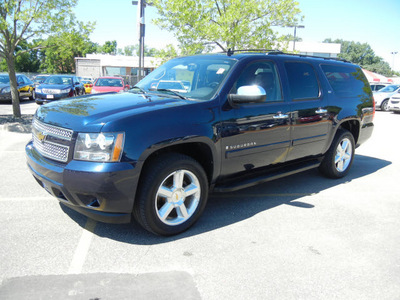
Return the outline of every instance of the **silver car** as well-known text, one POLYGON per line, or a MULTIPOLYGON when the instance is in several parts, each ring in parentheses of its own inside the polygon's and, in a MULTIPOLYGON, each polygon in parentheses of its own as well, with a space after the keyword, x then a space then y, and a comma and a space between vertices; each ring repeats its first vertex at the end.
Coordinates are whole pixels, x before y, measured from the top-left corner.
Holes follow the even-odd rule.
POLYGON ((373 96, 375 101, 376 108, 380 108, 383 111, 388 111, 388 105, 390 97, 395 94, 400 90, 400 85, 394 84, 390 85, 389 85, 382 89, 376 92, 373 92, 373 96))

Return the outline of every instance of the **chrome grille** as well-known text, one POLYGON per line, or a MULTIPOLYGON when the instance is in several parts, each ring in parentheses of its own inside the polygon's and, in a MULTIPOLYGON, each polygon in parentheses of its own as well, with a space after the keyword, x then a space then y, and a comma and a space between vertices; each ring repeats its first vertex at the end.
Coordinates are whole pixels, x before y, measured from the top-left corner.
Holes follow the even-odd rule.
POLYGON ((60 90, 58 89, 42 89, 42 92, 45 94, 59 94, 60 92, 60 90))
POLYGON ((36 129, 44 134, 46 134, 66 140, 70 141, 72 138, 73 131, 71 130, 47 124, 41 122, 36 119, 33 119, 33 125, 36 129))
POLYGON ((42 142, 37 138, 34 135, 33 140, 33 145, 37 150, 40 153, 44 156, 61 162, 67 162, 68 158, 69 151, 69 147, 48 142, 42 142))
POLYGON ((33 123, 32 131, 33 141, 33 145, 39 153, 48 158, 61 162, 67 162, 69 153, 70 145, 65 141, 71 141, 73 133, 73 131, 71 130, 47 124, 41 122, 34 118, 33 123), (47 140, 51 138, 51 141, 47 140), (56 142, 59 141, 60 143, 56 142))

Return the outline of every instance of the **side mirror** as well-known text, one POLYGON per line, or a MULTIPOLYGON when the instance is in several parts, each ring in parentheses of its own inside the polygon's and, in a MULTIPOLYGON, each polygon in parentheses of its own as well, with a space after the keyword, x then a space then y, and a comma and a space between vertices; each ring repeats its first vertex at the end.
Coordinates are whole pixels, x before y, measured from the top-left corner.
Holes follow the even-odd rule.
POLYGON ((236 104, 254 103, 263 102, 266 100, 266 91, 262 87, 255 85, 251 85, 253 86, 242 86, 238 88, 237 93, 238 94, 230 94, 228 95, 228 99, 231 103, 236 104))

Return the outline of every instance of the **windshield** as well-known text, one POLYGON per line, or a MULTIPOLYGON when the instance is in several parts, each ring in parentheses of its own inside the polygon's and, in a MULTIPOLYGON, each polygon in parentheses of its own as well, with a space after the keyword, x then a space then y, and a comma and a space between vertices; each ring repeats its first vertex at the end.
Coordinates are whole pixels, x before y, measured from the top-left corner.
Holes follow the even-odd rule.
POLYGON ((43 82, 46 84, 63 85, 71 85, 72 83, 72 79, 71 77, 55 76, 50 76, 43 82))
POLYGON ((385 88, 379 90, 379 92, 393 92, 400 87, 398 86, 400 85, 388 85, 390 86, 386 86, 385 88))
POLYGON ((95 86, 102 87, 123 87, 123 83, 121 79, 105 78, 100 78, 96 81, 95 86))
POLYGON ((165 92, 171 91, 184 97, 193 99, 208 100, 212 98, 233 66, 236 62, 236 60, 225 58, 221 59, 208 57, 186 57, 171 60, 155 70, 138 83, 136 87, 145 92, 165 92))
POLYGON ((7 75, 0 75, 0 82, 1 84, 5 84, 9 83, 9 76, 7 75))

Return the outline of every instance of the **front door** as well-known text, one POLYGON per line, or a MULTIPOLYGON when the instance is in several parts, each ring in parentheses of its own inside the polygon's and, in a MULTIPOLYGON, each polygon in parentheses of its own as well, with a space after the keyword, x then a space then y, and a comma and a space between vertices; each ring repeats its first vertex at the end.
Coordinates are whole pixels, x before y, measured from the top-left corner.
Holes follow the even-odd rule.
POLYGON ((251 103, 238 105, 226 111, 221 112, 225 121, 221 129, 222 159, 223 160, 221 174, 227 176, 232 174, 282 162, 284 162, 290 145, 290 114, 289 116, 290 105, 284 101, 282 94, 281 84, 275 63, 268 60, 261 60, 249 64, 243 69, 242 73, 234 84, 230 93, 235 94, 238 88, 242 86, 253 85, 261 86, 266 92, 266 101, 262 103, 251 103))

